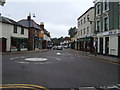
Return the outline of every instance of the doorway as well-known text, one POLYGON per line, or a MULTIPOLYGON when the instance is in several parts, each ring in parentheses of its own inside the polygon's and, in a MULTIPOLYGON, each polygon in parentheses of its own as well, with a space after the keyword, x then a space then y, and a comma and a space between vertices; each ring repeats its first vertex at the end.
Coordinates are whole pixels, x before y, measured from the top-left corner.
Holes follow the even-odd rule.
POLYGON ((99 49, 101 55, 102 53, 103 55, 103 38, 100 38, 100 51, 99 49))
POLYGON ((109 53, 109 37, 105 37, 105 55, 108 55, 109 53))

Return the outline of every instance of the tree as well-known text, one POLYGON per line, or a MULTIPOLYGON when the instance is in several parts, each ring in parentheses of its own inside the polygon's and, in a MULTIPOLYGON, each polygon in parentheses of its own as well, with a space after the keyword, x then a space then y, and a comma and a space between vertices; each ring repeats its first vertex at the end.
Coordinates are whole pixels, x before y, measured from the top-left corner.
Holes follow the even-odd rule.
POLYGON ((72 28, 72 26, 68 31, 68 35, 70 35, 70 37, 74 37, 77 31, 77 28, 75 27, 72 28))

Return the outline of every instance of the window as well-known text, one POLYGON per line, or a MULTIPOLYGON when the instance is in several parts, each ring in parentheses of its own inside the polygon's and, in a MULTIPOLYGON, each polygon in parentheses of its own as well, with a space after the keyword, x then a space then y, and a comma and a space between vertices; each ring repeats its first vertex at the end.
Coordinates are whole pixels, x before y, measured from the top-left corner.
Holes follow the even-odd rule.
POLYGON ((109 4, 108 0, 104 0, 103 5, 103 10, 105 11, 109 9, 109 4))
POLYGON ((99 32, 100 32, 100 20, 96 22, 96 31, 99 32))
POLYGON ((88 14, 87 17, 88 22, 90 18, 88 14))
POLYGON ((21 34, 24 34, 24 29, 25 28, 21 27, 21 34))
POLYGON ((87 27, 87 35, 89 32, 89 27, 87 27))
POLYGON ((82 24, 82 19, 81 21, 81 26, 82 24))
POLYGON ((84 23, 86 23, 86 18, 84 16, 84 23))
POLYGON ((85 34, 85 27, 84 29, 84 36, 85 34))
POLYGON ((109 27, 109 22, 108 17, 105 17, 103 21, 103 27, 104 31, 108 31, 109 27))
POLYGON ((13 33, 17 33, 17 25, 14 25, 14 28, 13 33))
POLYGON ((78 20, 78 27, 80 27, 80 22, 78 20))
POLYGON ((96 15, 99 15, 101 12, 101 4, 98 4, 96 7, 96 15))
POLYGON ((81 31, 81 36, 82 34, 82 29, 81 31))

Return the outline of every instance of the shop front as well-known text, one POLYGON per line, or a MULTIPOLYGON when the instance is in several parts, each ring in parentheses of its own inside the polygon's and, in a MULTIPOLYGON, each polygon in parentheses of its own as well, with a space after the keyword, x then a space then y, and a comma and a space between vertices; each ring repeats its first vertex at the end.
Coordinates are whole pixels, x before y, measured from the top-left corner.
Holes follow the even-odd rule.
POLYGON ((91 52, 92 53, 93 40, 93 37, 87 37, 83 38, 79 38, 78 40, 79 46, 78 45, 79 50, 86 51, 87 52, 91 52))
POLYGON ((24 51, 28 50, 28 39, 26 38, 15 37, 11 37, 11 49, 9 50, 14 51, 24 51))

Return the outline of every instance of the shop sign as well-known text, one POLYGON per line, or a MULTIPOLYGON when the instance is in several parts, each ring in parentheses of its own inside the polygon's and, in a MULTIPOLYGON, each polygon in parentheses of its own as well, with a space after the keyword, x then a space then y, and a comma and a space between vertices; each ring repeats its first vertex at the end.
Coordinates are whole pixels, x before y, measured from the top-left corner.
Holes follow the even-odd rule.
POLYGON ((108 34, 119 34, 120 32, 120 30, 113 30, 108 32, 110 33, 108 34))

